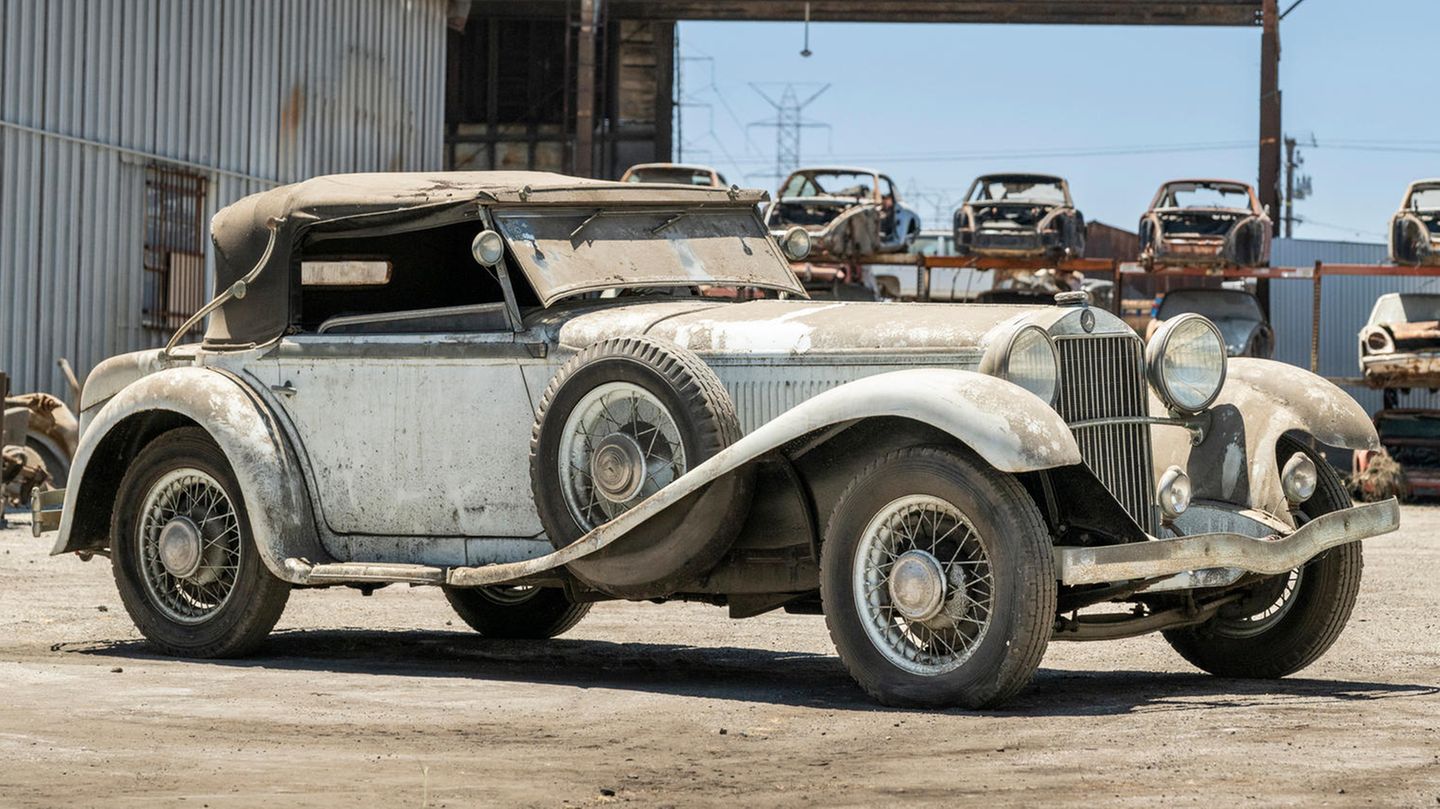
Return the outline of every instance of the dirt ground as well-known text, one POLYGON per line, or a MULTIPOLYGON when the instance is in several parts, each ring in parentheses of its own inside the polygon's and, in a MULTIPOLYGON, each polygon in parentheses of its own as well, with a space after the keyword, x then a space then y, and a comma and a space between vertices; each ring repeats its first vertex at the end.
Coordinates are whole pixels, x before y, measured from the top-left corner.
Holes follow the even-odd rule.
POLYGON ((0 805, 145 807, 570 805, 878 805, 884 803, 1090 806, 1223 805, 1440 805, 1440 507, 1406 506, 1401 533, 1370 542, 1361 601, 1345 635, 1324 659, 1298 676, 1273 683, 1216 679, 1191 669, 1156 636, 1105 644, 1053 643, 1034 685, 1007 709, 984 713, 895 711, 868 703, 833 656, 821 617, 776 615, 731 622, 720 609, 696 605, 602 604, 571 634, 551 642, 492 642, 467 632, 436 590, 392 587, 366 598, 351 590, 297 592, 263 655, 239 662, 193 662, 156 657, 146 649, 122 609, 105 559, 50 558, 25 524, 0 533, 0 805))

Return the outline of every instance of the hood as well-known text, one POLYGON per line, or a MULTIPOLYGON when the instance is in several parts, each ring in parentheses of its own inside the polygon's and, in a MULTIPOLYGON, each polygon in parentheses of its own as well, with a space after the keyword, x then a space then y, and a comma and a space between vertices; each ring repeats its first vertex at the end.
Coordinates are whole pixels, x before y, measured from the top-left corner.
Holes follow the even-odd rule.
POLYGON ((606 338, 644 334, 673 342, 704 355, 794 356, 881 353, 970 353, 980 348, 988 331, 1019 314, 1049 307, 996 305, 906 304, 788 300, 764 300, 739 303, 700 301, 630 304, 574 313, 552 322, 559 343, 574 350, 606 338))

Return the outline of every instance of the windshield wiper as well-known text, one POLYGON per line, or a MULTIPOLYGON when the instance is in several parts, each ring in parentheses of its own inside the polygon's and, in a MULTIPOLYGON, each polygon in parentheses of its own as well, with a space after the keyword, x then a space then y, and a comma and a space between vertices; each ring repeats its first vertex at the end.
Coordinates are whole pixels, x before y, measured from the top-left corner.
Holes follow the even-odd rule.
POLYGON ((651 235, 657 234, 661 231, 667 228, 684 217, 701 210, 704 206, 694 208, 680 211, 671 217, 650 230, 651 235))
POLYGON ((597 209, 580 223, 577 227, 570 232, 569 237, 572 241, 592 222, 606 213, 605 209, 597 209))

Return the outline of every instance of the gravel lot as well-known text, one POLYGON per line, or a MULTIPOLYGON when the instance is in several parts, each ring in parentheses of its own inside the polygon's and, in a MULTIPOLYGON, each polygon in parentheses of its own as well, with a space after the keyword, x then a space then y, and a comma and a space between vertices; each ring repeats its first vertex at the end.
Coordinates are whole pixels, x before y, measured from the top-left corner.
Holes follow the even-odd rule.
POLYGON ((1053 643, 1034 685, 1004 711, 931 713, 880 709, 863 698, 832 653, 821 617, 776 615, 731 622, 720 609, 695 605, 602 604, 571 634, 551 642, 487 642, 466 631, 436 590, 391 587, 366 598, 351 590, 297 592, 263 656, 241 661, 195 663, 152 656, 120 606, 107 561, 51 558, 22 522, 0 534, 0 804, 8 806, 370 806, 561 805, 876 805, 882 802, 1153 806, 1158 799, 1174 805, 1440 805, 1440 507, 1406 506, 1402 532, 1368 543, 1365 589, 1348 631, 1325 659, 1293 678, 1270 682, 1223 680, 1197 673, 1155 636, 1104 644, 1053 643))

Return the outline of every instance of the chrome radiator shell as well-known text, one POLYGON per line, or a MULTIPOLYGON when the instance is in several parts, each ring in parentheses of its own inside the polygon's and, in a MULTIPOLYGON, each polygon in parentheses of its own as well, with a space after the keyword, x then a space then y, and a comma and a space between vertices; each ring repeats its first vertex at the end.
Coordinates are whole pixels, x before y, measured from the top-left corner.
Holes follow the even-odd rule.
MULTIPOLYGON (((1060 378, 1055 408, 1068 423, 1098 420, 1148 416, 1148 393, 1145 380, 1144 349, 1142 341, 1132 333, 1122 334, 1056 336, 1054 340, 1059 360, 1060 378)), ((1153 472, 1153 456, 1149 424, 1135 423, 1090 425, 1073 431, 1087 466, 1144 531, 1156 536, 1160 526, 1153 472)))

